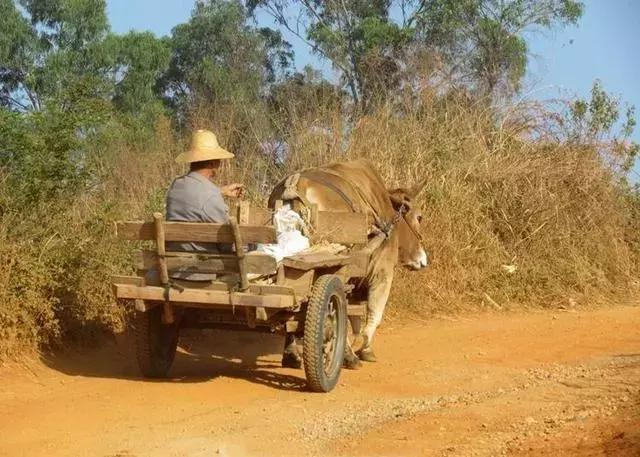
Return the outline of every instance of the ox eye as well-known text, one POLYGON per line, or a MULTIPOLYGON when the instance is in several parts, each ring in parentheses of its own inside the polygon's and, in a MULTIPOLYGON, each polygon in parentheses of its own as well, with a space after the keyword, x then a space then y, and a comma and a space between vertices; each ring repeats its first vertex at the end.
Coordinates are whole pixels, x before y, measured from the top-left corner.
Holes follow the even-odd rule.
POLYGON ((422 223, 423 216, 422 215, 418 215, 417 218, 417 220, 419 224, 422 223))

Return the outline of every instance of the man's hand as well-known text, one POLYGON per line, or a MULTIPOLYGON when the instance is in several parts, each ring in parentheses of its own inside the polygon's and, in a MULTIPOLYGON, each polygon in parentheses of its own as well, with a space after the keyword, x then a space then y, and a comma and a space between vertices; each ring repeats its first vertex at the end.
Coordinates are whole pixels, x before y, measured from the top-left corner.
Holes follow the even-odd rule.
POLYGON ((233 183, 220 188, 223 195, 227 197, 236 198, 242 198, 244 195, 244 185, 237 183, 233 183))

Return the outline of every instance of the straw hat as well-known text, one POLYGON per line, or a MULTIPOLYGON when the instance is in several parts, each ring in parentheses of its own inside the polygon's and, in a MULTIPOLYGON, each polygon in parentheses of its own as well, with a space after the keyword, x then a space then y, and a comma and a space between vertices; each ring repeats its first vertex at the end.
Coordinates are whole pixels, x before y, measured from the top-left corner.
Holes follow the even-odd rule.
POLYGON ((218 142, 217 137, 211 131, 205 130, 198 130, 193 133, 191 144, 189 151, 179 154, 175 161, 179 163, 190 163, 211 160, 230 159, 234 157, 234 155, 221 147, 218 142))

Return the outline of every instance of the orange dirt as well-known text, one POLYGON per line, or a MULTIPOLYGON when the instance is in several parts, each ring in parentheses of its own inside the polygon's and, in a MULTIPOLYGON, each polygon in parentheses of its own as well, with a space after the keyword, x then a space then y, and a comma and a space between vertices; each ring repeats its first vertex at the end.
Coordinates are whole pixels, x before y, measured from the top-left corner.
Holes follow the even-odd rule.
POLYGON ((405 324, 387 322, 375 344, 379 361, 358 371, 344 371, 337 389, 329 394, 306 393, 303 371, 278 368, 281 340, 274 336, 245 333, 192 332, 183 338, 170 381, 141 380, 126 340, 89 353, 57 355, 26 366, 6 366, 0 370, 0 456, 189 456, 234 455, 410 456, 581 455, 640 456, 640 307, 618 307, 599 310, 472 316, 405 324))

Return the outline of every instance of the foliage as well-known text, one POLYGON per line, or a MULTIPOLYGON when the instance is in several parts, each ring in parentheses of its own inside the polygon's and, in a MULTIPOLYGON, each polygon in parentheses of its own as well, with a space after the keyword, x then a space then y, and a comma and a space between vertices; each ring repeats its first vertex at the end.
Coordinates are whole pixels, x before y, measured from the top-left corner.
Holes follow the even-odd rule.
POLYGON ((130 32, 124 36, 110 35, 104 41, 104 59, 110 70, 110 78, 114 86, 112 90, 112 99, 116 108, 121 111, 129 114, 144 113, 150 116, 147 123, 164 110, 158 96, 158 80, 163 76, 169 65, 171 50, 166 40, 159 40, 150 32, 130 32))
POLYGON ((0 89, 3 104, 11 109, 26 110, 41 110, 52 103, 65 110, 77 100, 68 97, 82 90, 98 95, 107 90, 100 76, 100 69, 93 62, 96 47, 108 31, 104 0, 25 0, 21 2, 27 17, 23 16, 12 1, 3 0, 0 12, 4 33, 0 65, 0 89))
POLYGON ((390 0, 367 1, 359 0, 347 2, 340 0, 321 1, 317 0, 299 2, 306 19, 303 27, 306 31, 306 36, 300 35, 299 27, 287 18, 286 11, 295 3, 287 0, 253 0, 248 3, 250 9, 263 8, 285 27, 307 40, 314 50, 330 61, 341 72, 344 83, 347 87, 356 106, 363 110, 374 106, 376 100, 390 90, 398 87, 400 80, 400 58, 404 47, 410 42, 412 35, 411 29, 397 24, 390 19, 390 10, 391 4, 390 0))
POLYGON ((600 80, 596 80, 592 87, 590 100, 576 99, 570 103, 567 124, 567 141, 576 143, 588 142, 601 145, 601 147, 608 147, 610 156, 624 173, 628 173, 633 166, 640 151, 640 145, 630 140, 636 125, 634 106, 626 106, 624 114, 620 112, 620 100, 612 96, 605 91, 600 80), (618 133, 614 130, 618 128, 618 133))
POLYGON ((283 41, 279 33, 268 29, 257 29, 247 23, 245 10, 239 1, 197 1, 190 22, 176 26, 170 39, 170 45, 173 51, 169 68, 161 82, 163 93, 182 116, 186 115, 190 107, 200 103, 206 105, 227 103, 232 100, 242 100, 248 104, 256 100, 265 84, 273 82, 280 71, 290 66, 293 55, 289 44, 283 41))
POLYGON ((450 67, 449 71, 464 80, 474 82, 481 92, 491 94, 499 88, 508 93, 518 91, 526 70, 528 53, 525 36, 527 32, 544 30, 569 24, 576 24, 583 12, 583 5, 579 1, 567 0, 427 0, 422 2, 413 16, 420 40, 436 49, 450 67))
POLYGON ((272 87, 267 101, 272 118, 276 128, 286 134, 295 128, 296 123, 304 120, 309 123, 326 124, 327 118, 342 110, 345 100, 345 94, 328 81, 322 78, 320 74, 307 66, 301 73, 296 73, 286 78, 272 87))
POLYGON ((434 53, 445 62, 447 72, 455 79, 474 86, 477 92, 493 95, 498 91, 508 95, 518 91, 526 70, 528 53, 525 33, 577 23, 583 12, 583 4, 573 0, 409 0, 352 1, 332 0, 328 1, 252 0, 248 2, 250 10, 261 9, 273 16, 276 22, 306 41, 314 51, 330 61, 341 74, 344 83, 357 107, 362 110, 377 106, 391 91, 411 82, 415 75, 407 72, 416 59, 424 60, 425 54, 434 53), (402 12, 402 18, 392 17, 393 10, 402 12), (296 9, 301 10, 301 14, 295 14, 296 9))

